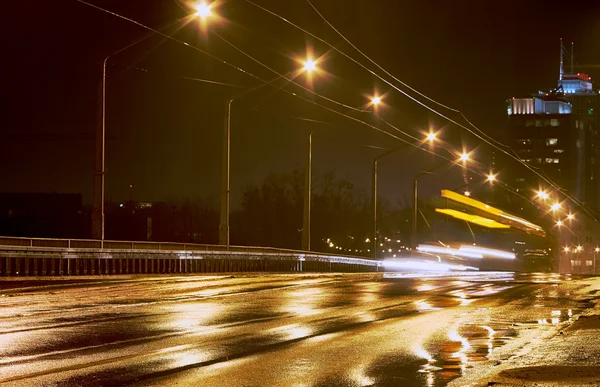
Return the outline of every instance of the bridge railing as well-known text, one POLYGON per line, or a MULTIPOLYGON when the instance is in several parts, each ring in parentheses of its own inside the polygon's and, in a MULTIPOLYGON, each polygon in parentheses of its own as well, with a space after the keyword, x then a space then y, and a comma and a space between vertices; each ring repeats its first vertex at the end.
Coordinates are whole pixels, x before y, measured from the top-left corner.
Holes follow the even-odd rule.
POLYGON ((165 242, 115 241, 107 241, 75 239, 29 238, 17 237, 0 237, 0 275, 8 276, 29 275, 133 274, 146 273, 230 272, 235 271, 311 271, 315 272, 378 271, 381 261, 361 257, 267 247, 245 246, 229 246, 165 242))

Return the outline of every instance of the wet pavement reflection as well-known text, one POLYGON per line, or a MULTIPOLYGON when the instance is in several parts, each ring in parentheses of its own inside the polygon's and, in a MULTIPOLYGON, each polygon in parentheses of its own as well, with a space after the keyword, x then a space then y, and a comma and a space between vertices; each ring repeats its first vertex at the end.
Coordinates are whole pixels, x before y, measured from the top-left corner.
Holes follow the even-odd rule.
POLYGON ((423 275, 384 280, 380 274, 342 275, 275 275, 144 277, 127 280, 111 280, 10 283, 0 288, 0 384, 20 386, 178 385, 230 386, 366 386, 370 385, 443 386, 481 364, 503 360, 509 347, 521 348, 524 340, 535 332, 546 332, 570 321, 589 305, 573 296, 577 287, 575 277, 552 274, 460 273, 434 276, 423 275))

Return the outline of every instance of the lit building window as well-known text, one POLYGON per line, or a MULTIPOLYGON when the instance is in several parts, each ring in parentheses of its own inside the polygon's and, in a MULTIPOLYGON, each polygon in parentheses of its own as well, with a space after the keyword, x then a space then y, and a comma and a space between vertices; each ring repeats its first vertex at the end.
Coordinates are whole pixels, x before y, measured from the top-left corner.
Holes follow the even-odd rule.
POLYGON ((560 154, 564 153, 564 150, 562 149, 554 149, 553 152, 556 153, 560 154))
POLYGON ((557 158, 545 158, 545 163, 548 164, 557 164, 559 163, 559 159, 557 158))
POLYGON ((547 138, 546 141, 546 146, 553 146, 557 145, 558 141, 558 139, 556 138, 547 138))
POLYGON ((560 123, 558 119, 551 119, 550 122, 551 126, 554 127, 560 126, 560 123))
POLYGON ((517 139, 517 144, 522 145, 531 145, 532 141, 531 139, 517 139))
POLYGON ((542 120, 535 120, 535 126, 537 127, 541 127, 542 125, 542 120))

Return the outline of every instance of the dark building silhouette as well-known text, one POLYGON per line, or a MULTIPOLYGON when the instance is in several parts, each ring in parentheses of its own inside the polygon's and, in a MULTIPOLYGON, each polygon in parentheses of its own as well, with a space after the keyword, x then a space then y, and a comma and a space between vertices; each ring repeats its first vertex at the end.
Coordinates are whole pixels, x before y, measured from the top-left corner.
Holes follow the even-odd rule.
POLYGON ((40 193, 0 193, 0 235, 7 236, 56 238, 89 238, 89 225, 88 216, 85 212, 82 203, 82 194, 40 193))

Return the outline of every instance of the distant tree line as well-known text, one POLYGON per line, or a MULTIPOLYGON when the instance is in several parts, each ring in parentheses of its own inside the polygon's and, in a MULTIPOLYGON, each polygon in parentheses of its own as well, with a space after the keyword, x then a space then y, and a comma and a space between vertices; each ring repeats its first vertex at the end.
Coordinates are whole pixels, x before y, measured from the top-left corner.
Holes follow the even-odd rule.
MULTIPOLYGON (((240 207, 231 213, 230 242, 235 245, 267 246, 294 249, 301 249, 304 200, 304 175, 302 171, 295 170, 288 173, 272 173, 259 183, 249 185, 243 189, 240 207)), ((139 204, 111 205, 107 211, 106 239, 130 239, 214 244, 218 243, 219 209, 216 201, 198 199, 166 203, 161 201, 147 208, 139 208, 139 204)), ((370 255, 372 231, 372 207, 371 198, 358 190, 351 182, 337 177, 331 172, 312 177, 311 245, 313 250, 325 252, 342 251, 346 253, 350 250, 357 255, 370 255)), ((408 211, 391 211, 387 202, 381 198, 378 205, 380 233, 404 238, 408 229, 408 211)))

